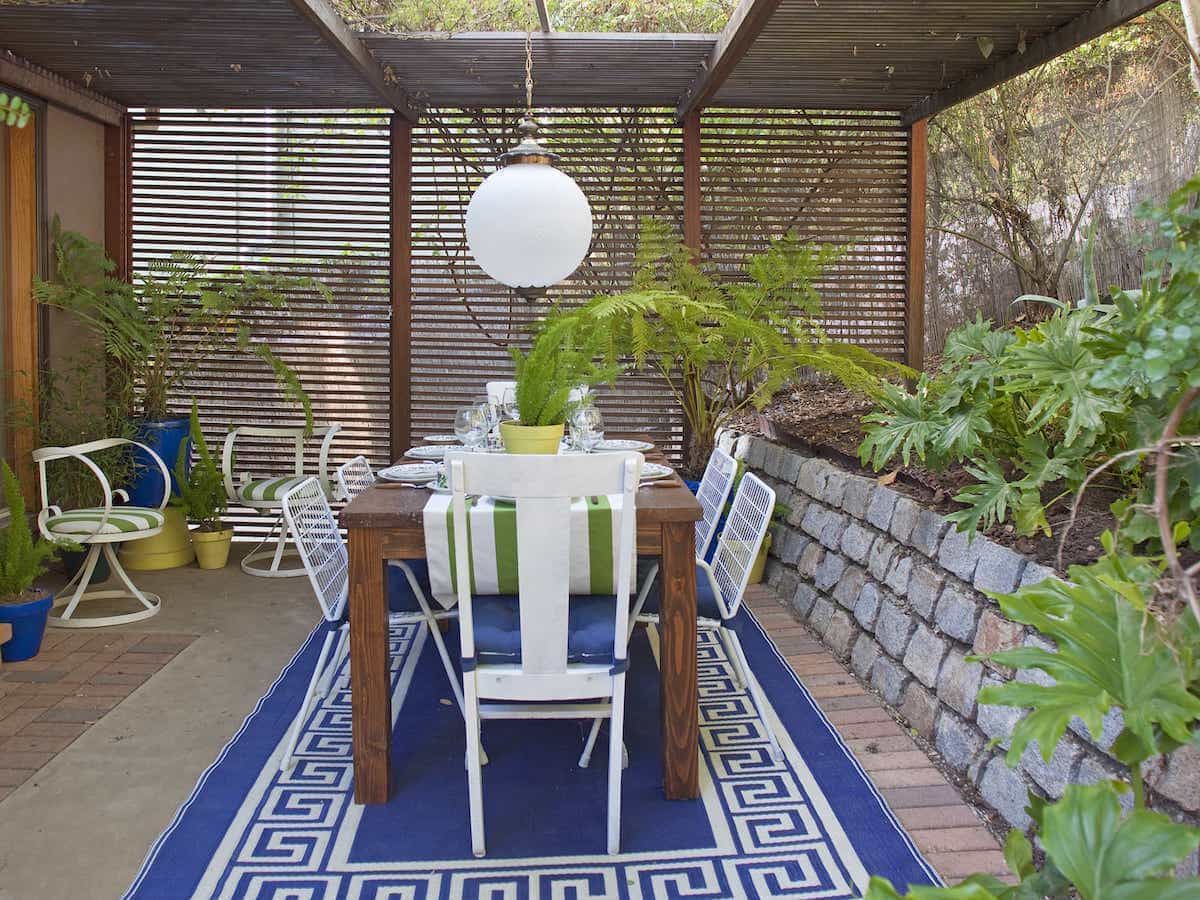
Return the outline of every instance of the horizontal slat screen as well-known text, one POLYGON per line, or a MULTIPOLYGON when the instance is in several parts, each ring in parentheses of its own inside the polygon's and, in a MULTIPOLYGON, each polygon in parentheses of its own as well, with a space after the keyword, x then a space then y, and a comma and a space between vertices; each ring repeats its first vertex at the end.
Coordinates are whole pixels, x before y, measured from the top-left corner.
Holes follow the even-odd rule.
POLYGON ((702 218, 706 252, 729 278, 740 275, 745 254, 762 250, 768 241, 794 229, 803 239, 837 246, 842 252, 818 286, 824 312, 824 324, 831 337, 866 347, 881 355, 902 361, 905 353, 905 331, 908 133, 894 113, 807 111, 720 111, 705 113, 702 125, 702 218))
MULTIPOLYGON (((335 463, 362 452, 378 466, 389 457, 389 136, 387 115, 377 112, 252 112, 175 110, 136 113, 134 154, 134 264, 137 271, 179 249, 204 254, 218 275, 240 267, 316 276, 334 291, 332 304, 311 296, 294 296, 288 308, 259 316, 254 325, 298 372, 312 397, 317 423, 340 422, 346 429, 333 448, 335 463)), ((519 109, 432 110, 413 130, 411 424, 415 437, 451 430, 454 409, 482 392, 484 381, 511 375, 507 346, 528 344, 527 328, 552 302, 569 305, 628 286, 640 219, 662 217, 681 229, 683 202, 682 132, 670 110, 542 110, 543 138, 591 201, 595 226, 592 252, 578 272, 541 302, 529 303, 484 276, 467 253, 463 217, 472 192, 495 165, 495 157, 514 143, 519 109)), ((722 111, 704 114, 702 135, 702 215, 706 255, 729 277, 739 276, 744 257, 790 229, 843 250, 820 286, 829 334, 899 359, 904 351, 907 134, 893 113, 722 111)), ((265 367, 237 356, 207 360, 172 403, 182 415, 196 396, 209 437, 218 442, 231 424, 298 424, 301 411, 285 404, 265 367)), ((627 375, 599 397, 609 432, 647 432, 675 459, 684 436, 678 406, 659 378, 627 375)), ((288 470, 287 449, 248 445, 238 467, 259 476, 288 470)))
MULTIPOLYGON (((294 295, 285 309, 262 313, 250 325, 296 370, 311 397, 316 425, 340 422, 344 429, 334 444, 332 458, 337 464, 361 452, 378 464, 387 459, 389 432, 389 137, 387 116, 370 112, 260 112, 157 110, 136 114, 134 135, 133 240, 135 273, 179 250, 203 254, 215 276, 242 269, 315 277, 330 288, 335 298, 327 304, 316 295, 294 295)), ((198 400, 205 431, 216 452, 231 425, 302 425, 302 410, 285 402, 267 367, 255 359, 236 355, 207 359, 172 401, 173 411, 186 415, 193 396, 198 400)), ((259 440, 239 443, 236 470, 259 477, 292 472, 292 448, 259 440)), ((242 536, 255 533, 270 523, 239 510, 230 510, 242 536)), ((317 442, 311 441, 307 455, 310 473, 315 466, 317 442)))
MULTIPOLYGON (((547 310, 549 302, 574 306, 600 293, 621 290, 629 284, 639 221, 646 216, 665 218, 679 226, 682 213, 682 135, 669 110, 553 110, 540 113, 543 144, 561 155, 560 167, 575 179, 591 203, 595 227, 590 255, 573 277, 552 289, 547 300, 531 304, 486 277, 468 253, 464 233, 465 212, 473 191, 495 167, 496 156, 516 143, 519 109, 433 110, 413 131, 413 204, 412 425, 414 435, 448 431, 455 408, 479 393, 485 380, 511 378, 512 363, 506 348, 511 344, 528 345, 526 328, 547 310)), ((673 458, 679 454, 683 424, 677 404, 659 379, 647 376, 623 376, 614 387, 600 387, 598 401, 608 432, 646 433, 673 458)))

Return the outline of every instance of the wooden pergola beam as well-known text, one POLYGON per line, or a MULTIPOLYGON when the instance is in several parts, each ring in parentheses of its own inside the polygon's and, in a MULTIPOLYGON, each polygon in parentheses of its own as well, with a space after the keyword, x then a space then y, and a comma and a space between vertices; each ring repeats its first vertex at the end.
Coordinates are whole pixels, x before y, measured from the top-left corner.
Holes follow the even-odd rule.
POLYGON ((906 126, 933 115, 1039 66, 1129 21, 1161 4, 1164 0, 1108 0, 1092 10, 1030 43, 1024 53, 1016 52, 999 60, 977 73, 932 94, 912 106, 903 114, 902 121, 906 126))
POLYGON ((405 92, 389 78, 384 69, 336 11, 324 0, 291 0, 294 6, 315 26, 322 36, 374 89, 393 110, 414 123, 419 119, 420 112, 412 106, 405 92))
POLYGON ((536 9, 542 31, 548 34, 552 32, 552 27, 550 22, 546 0, 536 0, 536 9))
POLYGON ((124 106, 110 99, 76 84, 61 76, 10 53, 0 54, 0 83, 45 100, 55 105, 108 126, 119 126, 126 111, 124 106))
POLYGON ((702 108, 717 92, 753 44, 783 0, 741 0, 721 34, 704 67, 693 81, 677 107, 676 114, 681 121, 688 113, 702 108))

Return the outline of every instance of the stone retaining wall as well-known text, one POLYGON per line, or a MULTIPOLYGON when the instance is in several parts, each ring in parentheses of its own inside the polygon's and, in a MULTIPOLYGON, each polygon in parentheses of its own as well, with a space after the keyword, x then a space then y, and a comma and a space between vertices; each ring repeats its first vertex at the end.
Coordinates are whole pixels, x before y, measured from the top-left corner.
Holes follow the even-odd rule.
MULTIPOLYGON (((984 800, 1012 825, 1027 827, 1027 789, 1056 798, 1069 782, 1092 783, 1122 772, 1106 751, 1121 730, 1119 716, 1110 716, 1101 735, 1093 737, 1078 719, 1046 764, 1032 744, 1015 770, 1004 763, 1006 740, 1021 711, 976 703, 980 687, 1013 678, 1013 671, 995 665, 970 662, 965 658, 1029 643, 1052 648, 1040 635, 1006 619, 982 591, 1007 592, 1054 575, 1052 571, 981 536, 970 542, 941 516, 891 488, 753 435, 724 439, 727 446, 777 491, 778 501, 792 508, 786 522, 775 526, 766 580, 826 643, 914 729, 933 744, 945 762, 978 789, 984 800), (992 738, 1002 739, 999 747, 988 747, 992 738)), ((1146 772, 1152 804, 1180 819, 1197 822, 1200 811, 1200 752, 1188 746, 1146 772)), ((1017 680, 1038 680, 1042 674, 1021 672, 1017 680)))

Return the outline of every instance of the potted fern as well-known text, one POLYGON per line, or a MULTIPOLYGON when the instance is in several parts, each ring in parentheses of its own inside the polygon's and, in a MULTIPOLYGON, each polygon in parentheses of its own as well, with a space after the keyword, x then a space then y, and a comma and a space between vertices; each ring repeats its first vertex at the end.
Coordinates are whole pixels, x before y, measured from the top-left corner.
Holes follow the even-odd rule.
POLYGON ((62 545, 44 540, 34 541, 26 515, 24 500, 15 476, 6 461, 0 461, 4 495, 9 515, 8 525, 0 534, 0 621, 11 624, 13 636, 0 647, 0 657, 6 662, 15 662, 32 658, 39 652, 53 598, 53 593, 33 586, 34 582, 47 571, 47 565, 63 546, 74 546, 72 541, 62 545))
POLYGON ((180 507, 187 518, 195 527, 191 530, 191 540, 199 567, 203 569, 222 569, 227 563, 234 530, 223 522, 222 517, 227 510, 228 500, 222 474, 207 444, 199 423, 197 403, 193 400, 190 422, 190 446, 186 443, 181 447, 176 463, 175 472, 179 485, 179 494, 171 502, 180 507), (194 446, 196 454, 196 462, 188 469, 190 451, 194 446))
POLYGON ((599 365, 596 361, 600 349, 590 330, 559 328, 543 331, 536 339, 527 355, 515 348, 510 349, 516 369, 516 399, 521 418, 516 422, 503 422, 500 426, 505 447, 509 453, 528 454, 557 454, 571 408, 571 394, 574 389, 614 380, 619 369, 614 365, 599 365))

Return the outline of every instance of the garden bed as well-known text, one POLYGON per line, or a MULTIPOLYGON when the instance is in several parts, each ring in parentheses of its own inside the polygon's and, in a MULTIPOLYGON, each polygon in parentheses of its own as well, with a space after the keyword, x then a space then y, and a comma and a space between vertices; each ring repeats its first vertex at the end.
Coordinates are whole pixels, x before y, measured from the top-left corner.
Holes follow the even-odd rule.
MULTIPOLYGON (((864 435, 860 420, 874 408, 870 400, 833 381, 822 379, 799 384, 779 393, 761 413, 750 412, 732 426, 738 431, 759 434, 784 445, 830 460, 848 471, 878 477, 888 477, 895 471, 893 488, 944 514, 963 507, 952 498, 973 479, 959 464, 937 473, 919 466, 904 466, 879 473, 859 463, 858 450, 864 435)), ((1063 550, 1063 566, 1092 562, 1101 554, 1100 535, 1115 524, 1109 505, 1117 496, 1099 486, 1088 490, 1063 550)), ((1056 569, 1061 533, 1069 516, 1069 506, 1059 503, 1050 516, 1053 536, 1019 537, 1011 523, 1005 523, 984 532, 989 538, 1056 569)))

